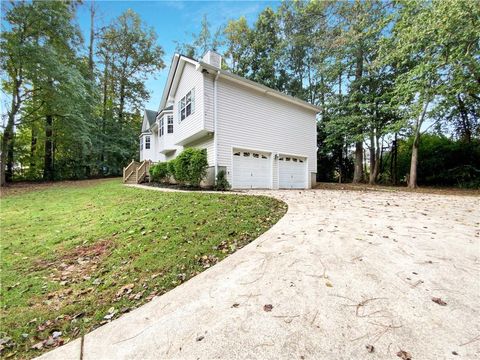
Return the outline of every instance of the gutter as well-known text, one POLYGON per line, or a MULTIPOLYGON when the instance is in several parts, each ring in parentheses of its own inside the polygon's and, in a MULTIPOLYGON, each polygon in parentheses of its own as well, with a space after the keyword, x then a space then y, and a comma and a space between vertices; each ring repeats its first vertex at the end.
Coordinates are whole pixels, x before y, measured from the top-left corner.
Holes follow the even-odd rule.
POLYGON ((218 129, 217 122, 218 124, 217 113, 217 81, 220 75, 220 70, 217 70, 216 76, 214 78, 213 85, 214 89, 213 109, 214 131, 214 140, 213 138, 214 144, 214 183, 216 183, 216 181, 218 173, 218 129))

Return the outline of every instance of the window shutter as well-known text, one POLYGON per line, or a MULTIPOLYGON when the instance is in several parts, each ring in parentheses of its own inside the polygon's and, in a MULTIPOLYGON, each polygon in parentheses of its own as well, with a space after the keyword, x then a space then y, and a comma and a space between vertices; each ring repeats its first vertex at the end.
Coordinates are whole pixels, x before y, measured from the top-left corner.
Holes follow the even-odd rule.
POLYGON ((193 114, 195 111, 195 89, 194 87, 191 91, 191 113, 193 114))

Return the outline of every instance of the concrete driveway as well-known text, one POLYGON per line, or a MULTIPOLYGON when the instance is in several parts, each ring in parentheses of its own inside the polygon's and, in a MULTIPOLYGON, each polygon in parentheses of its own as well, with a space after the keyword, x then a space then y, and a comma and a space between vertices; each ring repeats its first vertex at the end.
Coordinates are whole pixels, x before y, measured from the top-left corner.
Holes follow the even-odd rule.
POLYGON ((220 263, 164 295, 79 339, 41 357, 45 359, 288 359, 400 359, 433 359, 480 358, 480 198, 395 192, 375 192, 310 190, 306 191, 263 191, 285 201, 289 206, 288 213, 270 230, 247 246, 220 263))

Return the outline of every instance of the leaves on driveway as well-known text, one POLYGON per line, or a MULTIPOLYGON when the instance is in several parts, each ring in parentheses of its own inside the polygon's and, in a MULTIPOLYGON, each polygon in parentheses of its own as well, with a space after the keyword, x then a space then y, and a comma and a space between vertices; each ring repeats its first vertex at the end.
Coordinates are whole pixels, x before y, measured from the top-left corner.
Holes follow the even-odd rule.
POLYGON ((432 301, 442 306, 446 306, 448 304, 440 298, 436 297, 432 297, 432 301))

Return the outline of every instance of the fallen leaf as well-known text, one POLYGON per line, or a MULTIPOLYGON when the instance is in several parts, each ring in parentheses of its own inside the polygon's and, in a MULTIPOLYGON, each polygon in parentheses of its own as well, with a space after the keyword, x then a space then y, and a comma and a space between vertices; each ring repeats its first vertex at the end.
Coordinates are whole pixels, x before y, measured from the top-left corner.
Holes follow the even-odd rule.
POLYGON ((31 349, 40 350, 43 348, 43 341, 39 342, 35 344, 31 347, 31 349))
POLYGON ((268 312, 272 311, 273 307, 274 306, 270 304, 266 304, 266 306, 265 304, 263 308, 264 310, 264 311, 268 312))
POLYGON ((448 304, 440 298, 434 297, 432 297, 432 301, 442 306, 446 306, 448 304))
POLYGON ((373 345, 366 345, 366 348, 369 353, 373 353, 375 349, 373 345))
POLYGON ((204 339, 204 338, 203 334, 202 336, 198 336, 196 339, 196 341, 200 341, 204 339))
POLYGON ((398 351, 396 355, 402 359, 403 360, 412 360, 411 354, 403 350, 399 350, 401 351, 398 351))
POLYGON ((235 303, 231 306, 234 308, 240 307, 239 306, 240 304, 239 303, 235 303))
POLYGON ((324 284, 328 287, 333 287, 332 283, 331 283, 328 281, 324 284))

